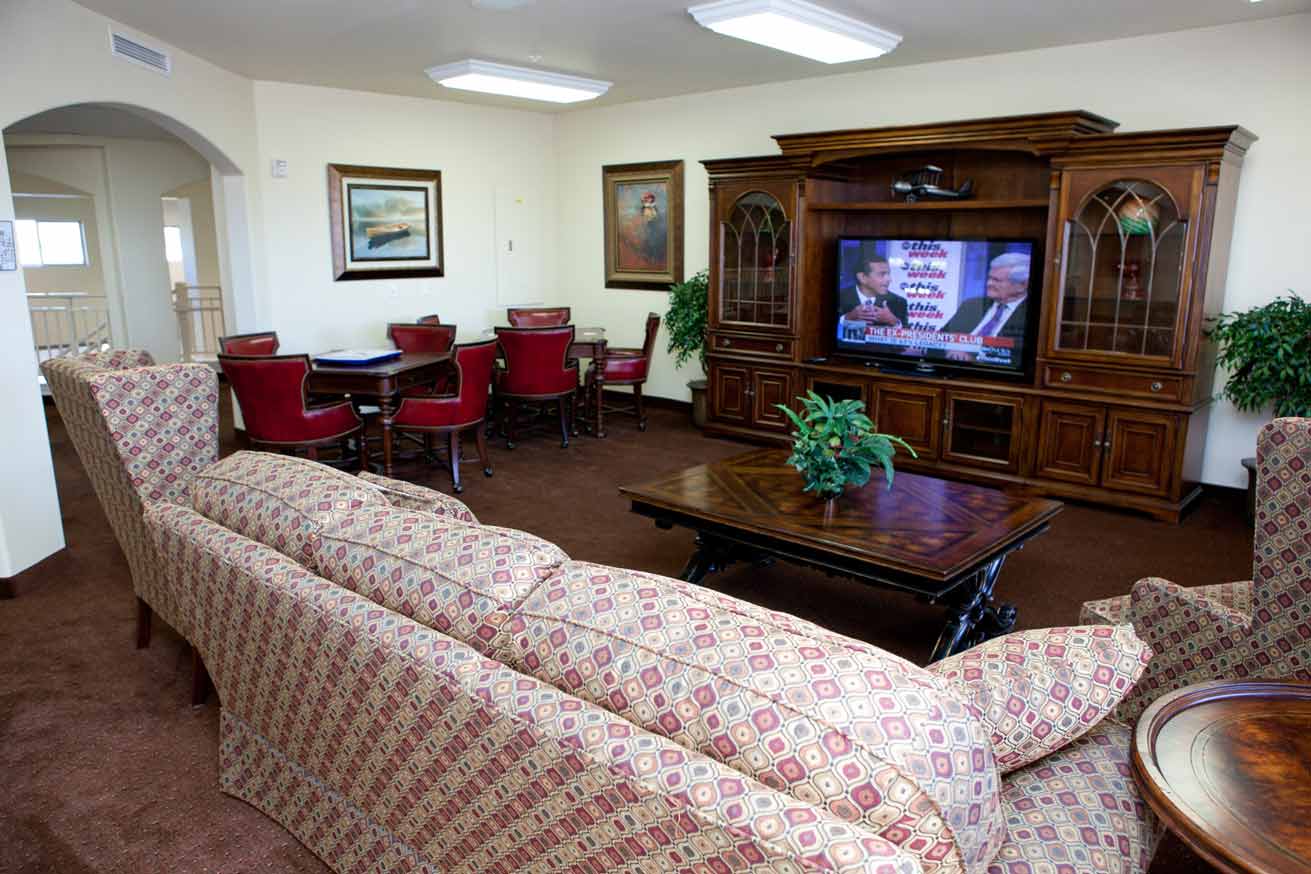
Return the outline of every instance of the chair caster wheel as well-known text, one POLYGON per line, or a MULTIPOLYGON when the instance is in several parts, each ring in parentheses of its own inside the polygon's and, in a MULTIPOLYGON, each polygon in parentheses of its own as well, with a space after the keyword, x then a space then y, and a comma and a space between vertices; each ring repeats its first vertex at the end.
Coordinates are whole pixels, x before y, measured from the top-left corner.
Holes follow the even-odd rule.
POLYGON ((460 484, 456 484, 453 489, 456 494, 460 494, 464 491, 464 487, 460 484))
POLYGON ((483 469, 484 476, 489 478, 493 476, 493 468, 489 466, 483 469))
POLYGON ((638 427, 639 431, 644 432, 647 430, 647 424, 645 420, 638 422, 638 427))
POLYGON ((507 440, 506 445, 506 450, 512 450, 515 448, 515 444, 511 441, 507 440))
POLYGON ((564 440, 561 444, 561 448, 566 450, 569 446, 569 442, 568 440, 564 440))

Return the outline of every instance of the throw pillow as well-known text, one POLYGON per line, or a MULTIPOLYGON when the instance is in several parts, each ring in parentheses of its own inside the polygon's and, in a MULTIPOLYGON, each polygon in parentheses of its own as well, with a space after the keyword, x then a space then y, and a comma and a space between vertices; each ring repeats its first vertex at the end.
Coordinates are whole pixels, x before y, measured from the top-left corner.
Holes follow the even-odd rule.
POLYGON ((1093 625, 1032 630, 1010 633, 930 665, 927 669, 955 686, 976 712, 990 734, 998 768, 1007 774, 1073 742, 1107 716, 1131 690, 1151 658, 1152 650, 1135 635, 1131 625, 1093 625))

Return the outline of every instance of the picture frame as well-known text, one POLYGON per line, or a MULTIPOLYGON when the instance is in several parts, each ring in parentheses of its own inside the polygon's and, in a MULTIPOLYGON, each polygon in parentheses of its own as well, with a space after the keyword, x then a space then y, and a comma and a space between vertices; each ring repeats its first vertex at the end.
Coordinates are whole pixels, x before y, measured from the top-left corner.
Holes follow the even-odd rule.
POLYGON ((668 290, 670 286, 683 281, 684 259, 684 213, 683 160, 607 165, 602 166, 605 274, 605 288, 624 289, 668 290))
POLYGON ((9 220, 0 220, 0 271, 17 271, 16 241, 13 222, 9 220))
POLYGON ((406 169, 330 163, 327 168, 330 224, 334 281, 443 277, 445 273, 443 234, 441 172, 436 170, 406 169))

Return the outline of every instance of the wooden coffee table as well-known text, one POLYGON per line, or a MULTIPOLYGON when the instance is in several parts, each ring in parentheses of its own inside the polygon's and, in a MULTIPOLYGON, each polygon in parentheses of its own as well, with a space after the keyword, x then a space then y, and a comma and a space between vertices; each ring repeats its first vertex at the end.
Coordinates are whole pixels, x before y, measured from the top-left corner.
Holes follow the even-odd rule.
POLYGON ((1132 758, 1134 775, 1149 805, 1184 842, 1221 871, 1248 874, 1308 874, 1311 870, 1311 710, 1311 684, 1287 682, 1220 682, 1203 683, 1173 692, 1154 702, 1137 722, 1132 758))
POLYGON ((697 548, 681 576, 694 583, 736 561, 778 558, 908 593, 947 607, 947 621, 930 657, 935 660, 960 651, 1014 627, 1016 608, 993 602, 993 591, 1006 556, 1043 531, 1063 506, 1057 501, 1011 496, 999 490, 898 471, 892 491, 887 490, 880 475, 863 489, 851 490, 831 504, 803 492, 801 476, 786 464, 787 451, 761 448, 717 463, 699 465, 658 481, 620 488, 634 512, 653 518, 660 528, 679 526, 697 531, 697 548))

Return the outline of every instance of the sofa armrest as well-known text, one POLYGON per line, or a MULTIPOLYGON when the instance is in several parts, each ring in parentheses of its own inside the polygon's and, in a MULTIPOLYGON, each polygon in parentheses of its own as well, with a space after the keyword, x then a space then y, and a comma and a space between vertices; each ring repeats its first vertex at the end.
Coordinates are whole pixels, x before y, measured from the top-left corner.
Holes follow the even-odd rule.
POLYGON ((1168 580, 1152 577, 1137 581, 1131 592, 1128 618, 1139 637, 1149 645, 1155 654, 1134 690, 1115 712, 1117 718, 1130 725, 1153 700, 1168 692, 1194 683, 1235 676, 1252 652, 1252 614, 1231 605, 1241 599, 1243 583, 1230 584, 1229 597, 1216 598, 1217 586, 1200 590, 1181 586, 1168 580))

